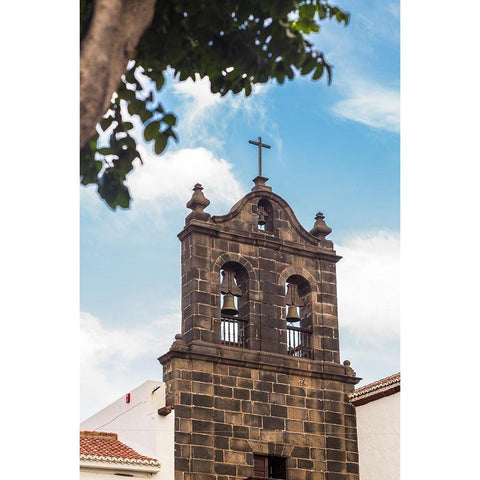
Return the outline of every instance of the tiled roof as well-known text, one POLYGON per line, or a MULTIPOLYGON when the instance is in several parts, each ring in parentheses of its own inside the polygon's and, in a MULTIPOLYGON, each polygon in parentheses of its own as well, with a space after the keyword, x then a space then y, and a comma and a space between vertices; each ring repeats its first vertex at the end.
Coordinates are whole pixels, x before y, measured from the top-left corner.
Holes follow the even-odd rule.
POLYGON ((382 379, 364 386, 357 389, 351 394, 349 396, 350 401, 356 406, 363 405, 379 398, 391 395, 400 391, 400 373, 398 373, 382 379))
POLYGON ((118 440, 117 434, 113 433, 90 431, 80 431, 80 460, 89 460, 122 463, 143 465, 160 466, 157 460, 140 454, 134 450, 118 440))

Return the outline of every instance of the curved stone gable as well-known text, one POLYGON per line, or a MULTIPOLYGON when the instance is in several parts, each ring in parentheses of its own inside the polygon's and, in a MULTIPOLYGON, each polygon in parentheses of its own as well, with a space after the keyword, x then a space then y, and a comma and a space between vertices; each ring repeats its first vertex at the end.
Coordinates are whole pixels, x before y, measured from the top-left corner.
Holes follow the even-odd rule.
MULTIPOLYGON (((321 240, 308 232, 300 223, 296 217, 292 209, 284 199, 275 193, 267 191, 252 191, 246 195, 233 206, 229 213, 224 215, 213 216, 208 220, 219 226, 224 226, 230 230, 233 229, 240 232, 251 233, 260 233, 275 238, 296 243, 303 243, 312 246, 316 246, 327 247, 321 240), (273 207, 274 221, 273 232, 262 232, 257 229, 257 212, 255 208, 261 199, 265 199, 271 202, 273 207)), ((326 241, 332 249, 334 248, 330 241, 326 241)))

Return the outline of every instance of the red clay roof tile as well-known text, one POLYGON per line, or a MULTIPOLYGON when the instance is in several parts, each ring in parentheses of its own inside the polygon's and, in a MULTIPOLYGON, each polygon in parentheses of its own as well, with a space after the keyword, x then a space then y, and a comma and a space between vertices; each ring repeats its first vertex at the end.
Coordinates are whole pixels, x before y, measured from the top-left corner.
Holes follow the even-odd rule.
POLYGON ((400 373, 398 373, 379 380, 359 388, 349 395, 349 399, 355 406, 359 406, 382 397, 388 396, 400 391, 400 373))
POLYGON ((95 457, 113 460, 123 461, 126 460, 135 461, 135 463, 141 463, 158 464, 158 460, 142 455, 118 440, 117 433, 85 431, 80 432, 80 433, 80 456, 91 458, 95 457))

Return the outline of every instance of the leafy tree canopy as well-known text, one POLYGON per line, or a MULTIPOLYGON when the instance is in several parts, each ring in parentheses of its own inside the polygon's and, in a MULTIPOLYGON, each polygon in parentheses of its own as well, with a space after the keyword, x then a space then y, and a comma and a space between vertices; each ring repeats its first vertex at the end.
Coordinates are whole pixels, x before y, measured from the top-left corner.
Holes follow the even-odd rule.
MULTIPOLYGON (((168 66, 179 80, 209 77, 212 92, 223 96, 229 93, 251 95, 253 85, 275 79, 281 84, 287 79, 292 80, 295 75, 311 75, 313 81, 324 77, 331 83, 332 69, 322 53, 314 48, 306 35, 319 31, 321 22, 333 18, 339 23, 348 24, 349 14, 325 0, 187 0, 150 0, 154 2, 152 20, 139 37, 114 93, 106 92, 112 99, 108 109, 92 134, 83 139, 80 160, 81 184, 97 184, 99 194, 112 209, 129 207, 131 199, 125 182, 127 174, 133 169, 133 162, 137 157, 142 163, 142 155, 131 133, 134 124, 122 119, 121 106, 142 122, 144 141, 153 142, 155 154, 161 154, 167 147, 169 140, 179 141, 175 130, 177 120, 175 115, 164 111, 163 106, 153 97, 153 89, 161 90, 165 80, 165 72, 168 66), (105 146, 99 145, 99 130, 106 141, 105 146), (142 76, 150 78, 151 82, 142 82, 142 76)), ((96 9, 101 0, 81 0, 81 33, 82 47, 95 21, 96 9)))

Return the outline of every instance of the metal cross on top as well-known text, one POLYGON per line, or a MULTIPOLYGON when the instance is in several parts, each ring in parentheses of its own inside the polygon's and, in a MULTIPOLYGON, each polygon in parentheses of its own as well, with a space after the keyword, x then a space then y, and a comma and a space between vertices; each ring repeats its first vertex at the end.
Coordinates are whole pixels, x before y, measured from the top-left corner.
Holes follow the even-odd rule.
POLYGON ((264 144, 263 145, 261 137, 258 137, 258 142, 249 139, 249 143, 257 146, 258 148, 258 163, 259 175, 261 178, 262 174, 262 148, 265 148, 270 149, 271 147, 270 145, 264 144))

